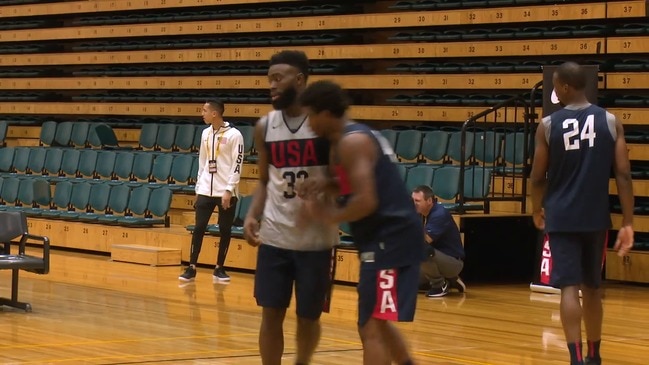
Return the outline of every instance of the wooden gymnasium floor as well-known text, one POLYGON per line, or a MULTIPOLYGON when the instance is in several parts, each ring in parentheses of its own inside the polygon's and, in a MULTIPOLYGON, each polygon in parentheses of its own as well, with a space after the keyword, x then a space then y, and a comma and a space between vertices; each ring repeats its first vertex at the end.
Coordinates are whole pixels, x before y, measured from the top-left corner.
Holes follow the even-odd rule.
MULTIPOLYGON (((108 258, 54 250, 52 257, 52 272, 44 277, 22 272, 20 298, 33 304, 33 313, 26 313, 4 307, 0 312, 0 364, 259 364, 257 337, 260 313, 252 297, 252 274, 232 273, 232 284, 212 284, 210 269, 200 269, 196 283, 180 287, 177 278, 180 267, 152 267, 134 264, 111 262, 108 258)), ((567 364, 567 354, 559 321, 558 296, 531 294, 525 284, 517 285, 472 285, 465 296, 454 294, 442 299, 419 298, 415 323, 401 326, 412 346, 418 364, 476 365, 497 364, 567 364)), ((606 364, 648 364, 649 359, 649 291, 644 287, 609 283, 606 290, 603 356, 606 364)), ((352 286, 336 286, 332 313, 323 315, 323 336, 313 364, 341 365, 361 363, 361 347, 355 328, 355 292, 352 286)), ((291 310, 286 322, 285 364, 293 364, 295 318, 291 310)), ((3 270, 0 274, 0 294, 7 295, 9 291, 10 272, 3 270)))

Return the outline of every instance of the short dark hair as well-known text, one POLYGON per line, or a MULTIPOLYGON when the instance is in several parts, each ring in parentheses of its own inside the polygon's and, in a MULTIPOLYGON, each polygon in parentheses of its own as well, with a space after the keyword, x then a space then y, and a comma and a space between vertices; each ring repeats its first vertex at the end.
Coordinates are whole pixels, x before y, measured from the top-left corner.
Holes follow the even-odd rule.
POLYGON ((418 193, 423 193, 424 197, 426 200, 430 199, 434 200, 435 196, 433 191, 431 187, 426 185, 420 185, 416 187, 415 187, 413 191, 413 192, 418 193))
POLYGON ((211 100, 207 100, 206 102, 210 107, 218 112, 220 116, 223 116, 224 112, 224 104, 221 100, 217 99, 209 99, 211 100))
POLYGON ((305 83, 308 78, 309 72, 309 62, 308 58, 304 52, 295 50, 284 50, 272 56, 269 63, 269 66, 280 64, 287 64, 296 68, 304 75, 305 83))
POLYGON ((308 107, 316 113, 319 113, 326 110, 336 117, 339 118, 343 116, 349 107, 349 100, 345 91, 337 84, 332 81, 326 80, 320 80, 309 85, 300 97, 300 104, 305 107, 308 107))
POLYGON ((587 81, 587 77, 585 72, 583 68, 578 64, 574 62, 565 62, 558 67, 555 72, 559 80, 568 85, 572 87, 576 90, 580 91, 585 89, 587 81))

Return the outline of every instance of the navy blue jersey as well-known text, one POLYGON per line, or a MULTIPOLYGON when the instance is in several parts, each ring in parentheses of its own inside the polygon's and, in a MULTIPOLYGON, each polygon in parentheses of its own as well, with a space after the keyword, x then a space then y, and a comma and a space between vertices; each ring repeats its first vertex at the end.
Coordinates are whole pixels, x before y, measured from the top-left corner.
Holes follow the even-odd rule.
POLYGON ((465 260, 465 253, 462 243, 460 231, 448 210, 441 204, 435 203, 429 213, 425 218, 425 224, 424 228, 426 233, 433 239, 432 247, 440 251, 445 254, 458 259, 465 260))
POLYGON ((424 256, 423 229, 420 217, 416 211, 410 195, 394 164, 395 156, 388 142, 377 132, 362 124, 355 123, 345 126, 345 135, 353 133, 364 133, 372 138, 378 152, 378 159, 374 168, 376 190, 379 201, 378 207, 371 215, 354 222, 350 222, 351 233, 361 254, 361 260, 369 259, 375 261, 377 269, 395 268, 422 262, 424 256))
POLYGON ((610 229, 611 225, 609 209, 609 179, 614 160, 616 133, 615 117, 604 109, 594 105, 588 104, 580 106, 570 105, 543 119, 543 123, 546 129, 546 138, 549 146, 548 181, 544 204, 546 221, 546 231, 551 232, 587 232, 610 229))

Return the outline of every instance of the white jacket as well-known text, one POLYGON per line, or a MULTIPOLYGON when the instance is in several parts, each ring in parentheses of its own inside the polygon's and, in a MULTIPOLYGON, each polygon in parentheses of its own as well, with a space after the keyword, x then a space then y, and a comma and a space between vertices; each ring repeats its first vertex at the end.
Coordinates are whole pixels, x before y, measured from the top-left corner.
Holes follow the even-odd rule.
POLYGON ((231 126, 229 123, 225 122, 225 125, 215 130, 211 125, 204 129, 202 133, 199 154, 197 178, 195 188, 196 194, 214 197, 222 197, 226 191, 230 191, 233 196, 238 196, 238 185, 240 181, 241 170, 244 154, 243 136, 239 130, 231 126), (217 173, 209 173, 209 161, 214 159, 217 161, 217 173))

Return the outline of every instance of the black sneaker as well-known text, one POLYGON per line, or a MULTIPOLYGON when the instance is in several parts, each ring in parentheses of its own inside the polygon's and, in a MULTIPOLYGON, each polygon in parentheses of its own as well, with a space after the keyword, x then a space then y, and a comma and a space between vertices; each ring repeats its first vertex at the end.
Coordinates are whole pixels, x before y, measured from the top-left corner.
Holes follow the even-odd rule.
POLYGON ((464 293, 466 290, 466 285, 459 276, 457 278, 449 280, 450 289, 455 289, 459 291, 457 292, 464 293))
POLYGON ((430 298, 434 298, 446 296, 449 292, 449 285, 448 281, 445 280, 442 284, 441 286, 431 288, 426 294, 426 296, 430 298))
POLYGON ((215 281, 224 282, 228 282, 230 281, 230 277, 221 266, 217 268, 216 267, 213 273, 213 280, 215 281))
POLYGON ((183 274, 179 276, 179 280, 187 282, 192 281, 195 279, 196 275, 196 269, 190 266, 188 266, 183 274))
POLYGON ((585 360, 584 365, 601 365, 601 358, 599 359, 595 359, 588 357, 586 357, 585 360))

